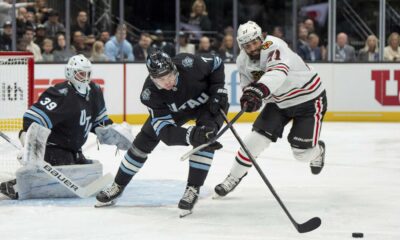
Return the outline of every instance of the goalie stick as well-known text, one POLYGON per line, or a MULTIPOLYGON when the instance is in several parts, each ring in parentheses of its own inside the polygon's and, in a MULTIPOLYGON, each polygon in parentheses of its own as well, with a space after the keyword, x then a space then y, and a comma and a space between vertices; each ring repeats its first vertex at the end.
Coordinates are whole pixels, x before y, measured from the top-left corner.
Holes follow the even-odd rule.
MULTIPOLYGON (((79 185, 59 171, 54 167, 48 163, 43 160, 44 150, 46 149, 41 149, 47 140, 50 130, 46 128, 44 128, 34 122, 28 130, 27 139, 29 139, 28 135, 37 134, 40 142, 31 143, 27 142, 26 144, 26 148, 31 150, 25 152, 27 158, 32 158, 35 165, 47 174, 69 190, 81 198, 85 198, 89 197, 98 192, 111 182, 113 179, 113 175, 110 173, 107 174, 94 181, 85 187, 79 185), (33 153, 29 156, 29 152, 33 153)), ((18 150, 22 150, 22 147, 16 143, 13 139, 9 138, 7 135, 0 131, 0 136, 8 142, 18 150)))
POLYGON ((12 139, 5 134, 1 131, 0 132, 0 136, 12 145, 17 149, 21 150, 22 146, 19 144, 20 143, 12 139))
MULTIPOLYGON (((189 158, 190 156, 198 151, 199 151, 210 145, 216 141, 228 130, 230 126, 238 120, 244 112, 244 110, 241 110, 232 120, 231 122, 228 122, 226 126, 220 130, 216 136, 211 139, 206 143, 194 148, 183 155, 181 156, 180 160, 183 161, 189 158)), ((225 113, 224 116, 226 117, 225 113)))
POLYGON ((257 171, 273 195, 292 223, 296 229, 299 233, 304 233, 312 231, 319 227, 321 224, 321 220, 319 217, 315 217, 302 224, 297 223, 292 216, 285 206, 269 181, 266 177, 253 156, 252 155, 236 131, 232 124, 228 124, 230 123, 224 111, 220 110, 221 113, 233 134, 236 138, 238 141, 240 145, 247 155, 255 167, 257 171))

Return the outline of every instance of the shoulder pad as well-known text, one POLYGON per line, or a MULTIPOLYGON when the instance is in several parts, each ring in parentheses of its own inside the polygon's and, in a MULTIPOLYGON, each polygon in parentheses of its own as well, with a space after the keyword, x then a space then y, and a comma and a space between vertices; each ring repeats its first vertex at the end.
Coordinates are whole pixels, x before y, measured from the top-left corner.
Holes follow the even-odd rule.
POLYGON ((274 50, 278 48, 279 48, 280 44, 280 39, 279 39, 275 37, 267 36, 267 38, 266 38, 261 46, 261 48, 264 52, 265 50, 267 51, 274 50))
POLYGON ((51 96, 66 96, 70 90, 70 87, 67 81, 60 83, 48 88, 45 92, 46 93, 51 96))

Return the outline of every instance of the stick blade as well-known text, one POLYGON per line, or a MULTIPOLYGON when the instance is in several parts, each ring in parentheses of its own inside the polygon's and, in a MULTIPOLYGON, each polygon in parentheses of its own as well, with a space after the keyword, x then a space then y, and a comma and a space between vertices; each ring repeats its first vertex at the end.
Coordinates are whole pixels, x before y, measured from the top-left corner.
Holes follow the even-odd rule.
POLYGON ((321 224, 321 219, 319 217, 315 217, 302 224, 298 224, 298 225, 297 229, 299 233, 304 233, 312 231, 319 227, 321 224))

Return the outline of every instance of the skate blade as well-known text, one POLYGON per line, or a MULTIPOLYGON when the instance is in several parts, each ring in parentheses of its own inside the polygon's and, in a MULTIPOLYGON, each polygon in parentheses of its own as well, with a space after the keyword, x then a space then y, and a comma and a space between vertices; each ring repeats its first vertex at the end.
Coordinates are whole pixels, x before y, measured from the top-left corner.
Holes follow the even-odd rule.
POLYGON ((93 206, 96 208, 100 208, 113 206, 117 203, 116 202, 114 199, 113 201, 107 202, 103 203, 105 202, 101 202, 97 201, 97 203, 93 206))
POLYGON ((179 216, 181 218, 183 218, 187 216, 192 214, 192 210, 184 210, 182 209, 179 216))
POLYGON ((214 192, 214 195, 213 193, 212 199, 216 200, 219 199, 223 198, 223 196, 221 196, 214 192))

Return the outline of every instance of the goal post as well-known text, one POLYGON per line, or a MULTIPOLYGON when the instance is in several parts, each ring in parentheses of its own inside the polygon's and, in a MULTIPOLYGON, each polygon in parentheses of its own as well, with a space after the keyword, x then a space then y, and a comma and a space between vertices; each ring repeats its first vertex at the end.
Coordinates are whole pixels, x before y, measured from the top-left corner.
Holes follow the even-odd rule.
MULTIPOLYGON (((29 52, 0 52, 0 130, 15 139, 18 137, 18 131, 22 129, 23 115, 26 110, 33 104, 34 61, 33 54, 29 52)), ((0 139, 0 181, 4 178, 5 175, 14 175, 15 170, 19 168, 20 166, 16 158, 18 152, 16 149, 3 139, 0 139)))

